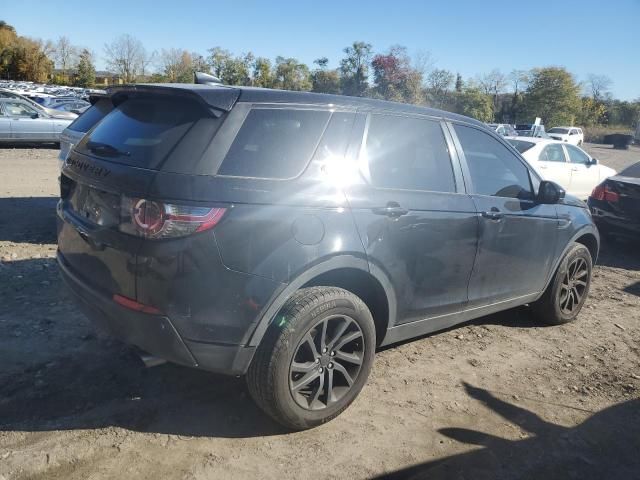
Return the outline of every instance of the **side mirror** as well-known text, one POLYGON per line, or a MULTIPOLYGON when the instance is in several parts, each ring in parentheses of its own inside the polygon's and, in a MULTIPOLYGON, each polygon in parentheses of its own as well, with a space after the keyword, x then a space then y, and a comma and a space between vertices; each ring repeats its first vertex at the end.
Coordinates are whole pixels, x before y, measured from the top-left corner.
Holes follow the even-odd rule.
POLYGON ((589 165, 597 165, 599 163, 597 159, 595 158, 591 158, 591 161, 590 159, 589 165))
POLYGON ((565 196, 565 190, 559 185, 554 182, 545 180, 540 183, 538 194, 536 199, 537 203, 542 204, 556 204, 560 202, 565 196))
POLYGON ((40 115, 37 113, 33 113, 30 117, 30 118, 35 119, 39 118, 40 115))

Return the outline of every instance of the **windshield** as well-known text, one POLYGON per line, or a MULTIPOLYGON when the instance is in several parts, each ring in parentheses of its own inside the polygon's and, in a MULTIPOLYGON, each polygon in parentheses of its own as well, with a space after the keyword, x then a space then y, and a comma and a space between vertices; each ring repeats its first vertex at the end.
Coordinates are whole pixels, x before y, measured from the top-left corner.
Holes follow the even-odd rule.
POLYGON ((552 133, 565 134, 569 133, 569 129, 556 127, 549 130, 548 133, 552 133))

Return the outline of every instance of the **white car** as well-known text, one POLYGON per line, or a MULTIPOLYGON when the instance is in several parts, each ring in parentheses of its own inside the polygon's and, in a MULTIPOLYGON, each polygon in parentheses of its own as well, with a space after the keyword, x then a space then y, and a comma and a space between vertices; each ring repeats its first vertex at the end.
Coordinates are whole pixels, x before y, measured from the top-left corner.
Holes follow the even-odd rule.
POLYGON ((547 134, 554 139, 557 140, 575 145, 581 145, 584 141, 584 134, 581 128, 575 127, 571 127, 561 126, 559 127, 555 127, 550 129, 547 134))
POLYGON ((518 137, 507 139, 521 154, 527 161, 540 175, 543 179, 554 181, 564 188, 566 192, 581 199, 587 199, 595 187, 605 179, 616 174, 614 169, 599 164, 597 160, 578 147, 568 143, 554 140, 528 137, 518 137))

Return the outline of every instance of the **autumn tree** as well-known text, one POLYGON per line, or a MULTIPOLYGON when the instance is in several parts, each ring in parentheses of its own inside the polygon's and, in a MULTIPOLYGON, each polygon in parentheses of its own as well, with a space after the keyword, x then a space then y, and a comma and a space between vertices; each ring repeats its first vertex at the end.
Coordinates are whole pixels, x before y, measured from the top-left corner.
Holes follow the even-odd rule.
POLYGON ((422 74, 416 69, 412 67, 410 58, 405 47, 397 46, 392 46, 386 54, 379 54, 373 57, 371 64, 373 72, 374 81, 373 92, 374 95, 388 100, 417 104, 422 102, 423 98, 421 90, 422 78, 422 74))

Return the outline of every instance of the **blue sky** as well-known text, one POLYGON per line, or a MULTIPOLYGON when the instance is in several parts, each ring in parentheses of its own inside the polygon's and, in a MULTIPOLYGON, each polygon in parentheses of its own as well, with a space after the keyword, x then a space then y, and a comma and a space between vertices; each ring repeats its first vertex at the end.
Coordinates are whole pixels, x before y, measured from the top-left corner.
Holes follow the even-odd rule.
POLYGON ((309 64, 318 57, 328 56, 331 66, 337 66, 344 47, 356 40, 363 40, 372 44, 377 53, 395 44, 405 45, 411 54, 429 51, 436 67, 459 72, 466 78, 498 68, 504 72, 538 66, 563 65, 583 81, 589 73, 606 74, 613 80, 612 91, 620 99, 640 98, 640 0, 613 0, 601 2, 591 0, 533 1, 399 1, 334 1, 228 2, 184 0, 110 0, 106 2, 65 0, 1 0, 0 18, 13 25, 19 34, 47 39, 67 35, 74 44, 88 47, 96 54, 98 68, 104 67, 102 56, 105 43, 126 32, 138 37, 148 50, 176 47, 205 54, 208 47, 221 46, 235 53, 252 51, 257 55, 273 58, 278 55, 294 57, 309 64))

